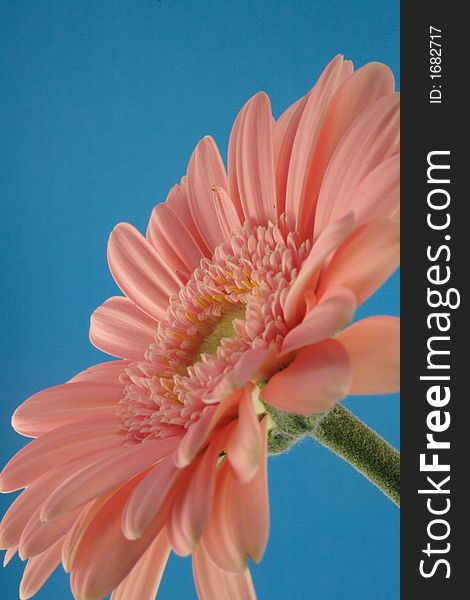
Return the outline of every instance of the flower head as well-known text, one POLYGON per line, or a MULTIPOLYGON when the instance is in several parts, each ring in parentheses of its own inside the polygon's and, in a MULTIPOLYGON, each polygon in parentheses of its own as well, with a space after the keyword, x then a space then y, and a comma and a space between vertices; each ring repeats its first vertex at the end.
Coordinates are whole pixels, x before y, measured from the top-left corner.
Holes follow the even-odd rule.
POLYGON ((196 146, 185 177, 153 211, 145 237, 129 224, 119 224, 109 237, 108 258, 111 273, 124 295, 108 299, 91 317, 90 338, 94 345, 119 359, 89 368, 66 383, 35 394, 16 410, 12 423, 18 432, 34 439, 7 464, 0 479, 3 492, 25 488, 5 515, 0 534, 2 546, 28 560, 21 586, 21 598, 31 598, 60 562, 71 575, 72 592, 77 600, 99 600, 112 592, 112 600, 154 598, 170 549, 183 556, 192 554, 195 581, 199 598, 254 599, 247 559, 261 560, 268 537, 267 457, 275 425, 268 408, 306 416, 327 411, 348 394, 396 391, 398 382, 398 321, 390 317, 372 317, 349 325, 357 307, 397 268, 399 256, 399 100, 390 70, 374 62, 354 72, 351 63, 338 56, 327 67, 312 90, 274 121, 268 97, 260 92, 244 105, 234 124, 229 144, 227 173, 215 142, 208 136, 196 146))

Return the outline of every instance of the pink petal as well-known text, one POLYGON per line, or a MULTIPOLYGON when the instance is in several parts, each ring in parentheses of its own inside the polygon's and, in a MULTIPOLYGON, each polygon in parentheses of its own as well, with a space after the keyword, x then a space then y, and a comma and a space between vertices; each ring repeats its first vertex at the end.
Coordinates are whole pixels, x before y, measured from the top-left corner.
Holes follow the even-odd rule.
POLYGON ((230 434, 226 446, 226 450, 228 458, 239 480, 244 483, 248 482, 255 476, 259 466, 262 455, 262 443, 259 423, 257 415, 255 411, 252 398, 253 386, 247 386, 239 405, 238 419, 230 434))
POLYGON ((122 519, 122 526, 125 537, 130 540, 140 539, 155 517, 167 502, 168 495, 174 483, 180 475, 180 471, 175 464, 173 456, 168 456, 152 468, 135 489, 131 495, 124 509, 122 519))
POLYGON ((189 207, 189 203, 187 185, 187 178, 183 177, 179 185, 175 185, 170 191, 166 199, 166 203, 190 232, 195 241, 206 257, 210 257, 212 254, 204 242, 196 226, 189 207))
POLYGON ((133 598, 140 600, 154 600, 156 594, 158 590, 169 555, 170 549, 166 533, 163 530, 139 560, 127 577, 123 581, 114 591, 111 596, 111 600, 129 600, 133 598))
POLYGON ((19 555, 22 560, 36 556, 44 552, 58 540, 62 538, 70 529, 79 515, 79 511, 74 511, 46 524, 39 519, 39 511, 37 511, 30 520, 22 533, 19 545, 19 555))
POLYGON ((207 440, 210 434, 222 416, 220 407, 206 407, 204 414, 200 417, 198 421, 190 425, 175 455, 175 463, 178 467, 183 468, 189 465, 207 440))
POLYGON ((187 180, 189 205, 192 216, 198 230, 207 247, 212 251, 225 240, 213 204, 212 191, 213 185, 228 189, 228 183, 224 166, 215 142, 211 137, 207 136, 198 143, 191 157, 188 168, 187 180))
POLYGON ((69 383, 52 387, 39 392, 30 397, 17 408, 12 418, 12 424, 15 430, 25 436, 36 437, 61 426, 85 419, 90 419, 94 416, 103 418, 109 415, 112 419, 119 407, 119 402, 123 395, 123 386, 117 382, 111 383, 83 382, 69 383))
POLYGON ((163 523, 154 522, 143 537, 138 540, 130 541, 125 538, 122 531, 121 522, 122 511, 131 493, 138 481, 138 478, 122 487, 107 500, 88 523, 86 530, 82 533, 74 556, 71 577, 71 586, 74 597, 78 600, 100 600, 109 594, 126 578, 160 531, 163 523))
POLYGON ((396 154, 384 161, 367 175, 357 187, 351 198, 350 205, 354 212, 356 219, 356 224, 359 225, 369 221, 386 219, 395 215, 399 208, 400 196, 400 154, 396 154))
POLYGON ((133 360, 142 360, 145 352, 153 341, 156 328, 156 321, 143 312, 129 299, 122 297, 112 297, 94 311, 91 318, 90 335, 90 341, 97 348, 112 355, 133 360))
POLYGON ((190 464, 199 451, 203 448, 212 432, 222 419, 236 414, 235 409, 241 397, 242 391, 236 390, 228 395, 216 406, 208 406, 203 414, 197 422, 192 424, 188 429, 180 444, 175 456, 175 463, 178 467, 183 468, 190 464))
POLYGON ((172 209, 168 203, 157 204, 153 211, 147 230, 147 238, 152 244, 164 259, 166 263, 172 267, 175 271, 190 273, 197 267, 204 256, 204 247, 201 248, 186 225, 172 209))
POLYGON ((4 492, 14 491, 26 486, 58 464, 67 462, 86 454, 120 447, 126 438, 121 426, 121 420, 117 418, 113 419, 106 418, 105 420, 96 419, 87 421, 81 421, 64 426, 49 432, 34 440, 22 449, 7 463, 2 472, 0 480, 0 489, 4 492))
POLYGON ((101 453, 93 453, 82 456, 76 460, 53 468, 37 479, 30 485, 17 497, 4 516, 0 528, 0 547, 5 548, 18 544, 22 533, 28 522, 53 490, 61 483, 76 472, 93 462, 100 459, 103 455, 113 450, 106 450, 101 453))
POLYGON ((385 316, 368 317, 355 323, 341 333, 337 339, 347 351, 352 367, 352 381, 350 394, 379 394, 399 391, 400 385, 400 318, 385 316))
POLYGON ((235 197, 240 199, 245 217, 251 219, 254 223, 264 225, 270 220, 274 222, 277 218, 274 154, 273 139, 273 120, 269 98, 266 94, 260 92, 250 99, 241 110, 236 122, 236 135, 231 136, 229 151, 229 163, 230 193, 235 192, 235 197))
POLYGON ((214 495, 217 462, 220 454, 223 449, 226 438, 225 430, 216 435, 192 471, 186 489, 178 495, 173 506, 171 524, 167 531, 173 548, 176 553, 184 556, 189 554, 193 551, 203 532, 210 514, 214 495))
POLYGON ((344 217, 330 224, 322 233, 314 243, 309 255, 303 264, 298 275, 293 284, 290 288, 284 303, 284 318, 288 326, 292 327, 303 319, 306 309, 306 293, 314 291, 317 280, 322 266, 327 257, 343 242, 353 229, 354 219, 352 212, 344 217))
POLYGON ((101 509, 114 494, 114 489, 111 493, 105 494, 83 508, 80 513, 74 524, 64 538, 62 549, 62 564, 64 569, 67 573, 71 572, 77 551, 81 541, 90 524, 101 509))
POLYGON ((321 187, 315 221, 315 238, 331 222, 341 217, 352 209, 351 200, 355 189, 367 175, 379 165, 397 152, 399 140, 399 94, 389 94, 376 102, 362 113, 343 138, 330 162, 321 187))
MULTIPOLYGON (((359 116, 379 99, 394 92, 394 76, 388 67, 379 63, 369 63, 348 77, 337 89, 330 103, 319 137, 316 151, 311 164, 311 194, 318 195, 319 188, 330 161, 338 145, 349 129, 359 116)), ((321 220, 323 206, 319 200, 318 208, 321 220)), ((316 225, 315 230, 317 236, 321 229, 316 225)))
POLYGON ((205 403, 220 402, 220 398, 224 398, 245 387, 248 382, 258 380, 265 379, 271 371, 275 358, 270 350, 265 348, 248 349, 239 359, 232 369, 224 376, 214 389, 212 393, 204 398, 205 403))
POLYGON ((358 228, 343 242, 334 255, 325 272, 321 274, 316 295, 320 296, 328 289, 334 287, 345 287, 352 290, 359 305, 386 281, 399 265, 400 235, 400 225, 398 221, 391 219, 384 221, 370 222, 358 228))
POLYGON ((17 546, 13 546, 13 547, 7 549, 4 556, 3 565, 5 567, 8 565, 17 552, 17 546))
POLYGON ((327 163, 340 140, 362 113, 376 102, 385 96, 393 94, 395 89, 395 83, 392 71, 384 64, 372 61, 356 71, 339 86, 331 102, 323 128, 321 139, 325 146, 323 151, 327 154, 327 163))
POLYGON ((307 415, 323 412, 333 407, 335 403, 345 397, 349 390, 351 378, 351 368, 348 356, 342 345, 334 339, 328 339, 301 350, 287 368, 274 375, 269 381, 261 393, 263 400, 278 409, 288 412, 307 415))
POLYGON ((108 261, 111 272, 117 284, 126 296, 151 317, 158 321, 165 317, 169 296, 177 294, 181 285, 181 281, 159 255, 148 241, 133 227, 125 222, 117 225, 111 234, 108 245, 108 261))
POLYGON ((219 568, 211 559, 207 553, 201 542, 193 554, 193 572, 198 596, 199 600, 213 600, 216 598, 235 600, 256 600, 256 596, 249 570, 248 569, 242 573, 231 573, 219 568))
POLYGON ((225 239, 229 239, 229 237, 241 227, 241 222, 233 202, 223 188, 215 186, 212 189, 214 204, 219 224, 225 238, 225 239))
POLYGON ((162 439, 148 442, 117 450, 114 455, 108 456, 85 468, 67 480, 52 493, 42 507, 41 518, 47 521, 81 506, 100 495, 113 489, 124 483, 151 466, 164 457, 173 452, 180 438, 169 437, 162 439))
POLYGON ((43 553, 29 560, 27 565, 24 571, 20 586, 20 600, 27 600, 35 595, 42 587, 49 577, 57 567, 60 562, 62 540, 59 540, 51 547, 43 553))
POLYGON ((257 563, 261 561, 267 542, 269 531, 269 508, 267 478, 267 456, 266 451, 267 429, 267 418, 261 422, 262 454, 257 472, 254 478, 249 483, 241 483, 233 472, 226 460, 219 470, 214 506, 208 526, 204 534, 203 543, 212 561, 224 570, 239 573, 245 571, 249 555, 257 563))
POLYGON ((293 145, 301 117, 308 99, 308 95, 300 99, 286 110, 276 122, 274 126, 273 137, 274 150, 276 167, 276 184, 277 194, 278 216, 285 212, 285 208, 287 181, 293 145))
POLYGON ((323 175, 319 173, 319 180, 312 180, 316 173, 312 168, 312 162, 317 146, 321 128, 325 118, 329 104, 337 88, 352 72, 352 64, 348 61, 343 61, 343 56, 337 56, 326 68, 310 93, 300 119, 291 154, 286 192, 286 213, 298 230, 309 231, 316 204, 319 186, 323 175))
POLYGON ((305 104, 306 96, 300 98, 292 104, 286 109, 284 111, 274 123, 273 136, 274 148, 276 160, 279 158, 280 151, 283 141, 285 138, 294 114, 296 113, 300 105, 305 104))
POLYGON ((315 343, 327 338, 332 337, 352 320, 356 306, 356 300, 354 295, 348 288, 332 288, 327 292, 305 317, 302 323, 293 328, 287 335, 284 340, 282 347, 282 352, 286 354, 298 349, 315 343))
POLYGON ((113 383, 118 382, 120 376, 128 366, 129 361, 125 360, 116 360, 100 363, 92 366, 80 372, 69 380, 68 383, 76 383, 80 381, 96 381, 103 382, 107 381, 113 383))

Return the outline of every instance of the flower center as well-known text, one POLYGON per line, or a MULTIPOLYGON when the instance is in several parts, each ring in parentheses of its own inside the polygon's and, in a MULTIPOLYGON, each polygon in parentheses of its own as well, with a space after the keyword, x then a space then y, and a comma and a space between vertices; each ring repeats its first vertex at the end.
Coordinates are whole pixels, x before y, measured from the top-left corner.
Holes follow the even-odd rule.
POLYGON ((246 311, 245 306, 241 305, 228 308, 215 325, 210 333, 205 337, 200 346, 200 348, 193 360, 193 364, 200 362, 203 355, 216 355, 218 349, 223 339, 230 339, 236 337, 237 333, 234 324, 234 319, 240 319, 244 320, 246 311))
POLYGON ((310 250, 310 242, 300 240, 297 233, 289 230, 282 216, 277 223, 253 227, 248 222, 215 250, 212 259, 203 259, 176 297, 170 298, 166 318, 158 324, 154 341, 146 352, 143 361, 130 364, 122 378, 125 387, 120 413, 130 441, 136 442, 174 434, 198 420, 213 399, 211 393, 224 376, 232 369, 242 355, 250 348, 268 348, 279 349, 288 330, 283 316, 283 302, 288 290, 310 250))

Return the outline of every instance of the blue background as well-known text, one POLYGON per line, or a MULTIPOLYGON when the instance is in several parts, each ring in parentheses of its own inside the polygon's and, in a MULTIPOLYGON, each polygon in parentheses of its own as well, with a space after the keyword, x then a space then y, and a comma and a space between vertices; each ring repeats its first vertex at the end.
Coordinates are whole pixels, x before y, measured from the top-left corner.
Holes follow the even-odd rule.
MULTIPOLYGON (((275 115, 309 89, 332 56, 341 51, 358 66, 373 59, 385 62, 398 74, 399 1, 239 0, 235 1, 169 0, 147 2, 17 1, 0 1, 1 111, 1 262, 3 289, 1 300, 1 459, 2 465, 25 441, 10 429, 10 414, 21 401, 39 389, 63 382, 77 371, 106 358, 88 343, 89 315, 96 306, 117 291, 106 266, 106 238, 115 223, 128 220, 144 231, 153 204, 165 199, 166 193, 185 171, 189 156, 198 139, 210 132, 225 152, 232 122, 242 104, 261 88, 270 95, 275 115)), ((390 600, 399 598, 399 511, 349 466, 311 441, 305 441, 286 455, 270 460, 271 535, 262 566, 252 568, 259 599, 390 600)), ((397 396, 349 399, 347 405, 394 444, 398 444, 399 405, 397 396)), ((189 560, 171 558, 158 598, 175 600, 195 598, 189 560)), ((379 313, 397 314, 399 306, 398 279, 395 275, 361 311, 361 315, 379 313)), ((6 571, 0 571, 0 596, 6 600, 15 599, 23 565, 16 557, 6 571)), ((63 600, 71 598, 66 575, 59 569, 38 595, 38 599, 63 600)), ((14 496, 0 498, 4 511, 14 496)))

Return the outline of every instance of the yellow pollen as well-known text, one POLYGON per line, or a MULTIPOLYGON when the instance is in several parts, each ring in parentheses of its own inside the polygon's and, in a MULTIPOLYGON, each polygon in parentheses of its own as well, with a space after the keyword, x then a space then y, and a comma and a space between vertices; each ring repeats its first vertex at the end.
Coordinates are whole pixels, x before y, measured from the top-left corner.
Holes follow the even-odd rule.
POLYGON ((194 301, 197 305, 204 309, 205 309, 208 307, 208 303, 203 301, 201 297, 197 297, 199 298, 195 298, 194 301))
POLYGON ((199 297, 200 299, 205 301, 210 304, 214 304, 216 302, 213 296, 209 295, 203 295, 199 297))
POLYGON ((223 303, 226 302, 226 298, 224 295, 220 294, 216 294, 212 295, 212 297, 215 301, 219 303, 223 303))
POLYGON ((232 286, 227 286, 227 290, 231 293, 240 294, 246 294, 248 290, 241 288, 238 287, 234 285, 232 286))

